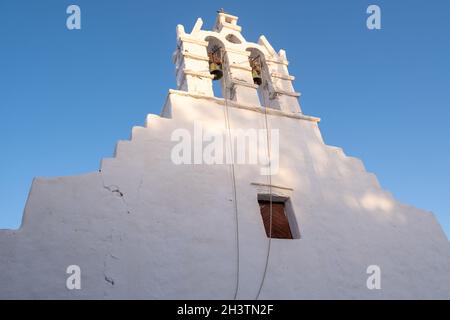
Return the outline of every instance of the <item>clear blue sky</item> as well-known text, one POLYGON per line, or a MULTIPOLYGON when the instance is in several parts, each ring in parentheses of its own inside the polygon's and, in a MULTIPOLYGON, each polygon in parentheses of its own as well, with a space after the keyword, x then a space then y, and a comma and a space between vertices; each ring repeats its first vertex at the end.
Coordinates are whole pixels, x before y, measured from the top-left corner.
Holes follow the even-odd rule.
POLYGON ((296 76, 295 88, 302 93, 301 101, 304 113, 323 118, 320 126, 326 143, 343 147, 347 154, 361 158, 369 171, 376 173, 383 187, 391 191, 399 200, 434 212, 449 237, 450 233, 450 124, 450 1, 310 0, 298 1, 210 1, 157 1, 48 0, 44 1, 0 0, 0 228, 18 228, 33 177, 73 175, 98 170, 101 158, 111 156, 117 140, 129 138, 132 125, 142 125, 147 113, 159 113, 169 88, 175 88, 174 67, 171 62, 171 55, 175 47, 175 27, 180 22, 190 31, 197 17, 203 17, 206 29, 212 27, 218 7, 239 16, 244 36, 251 41, 255 41, 263 33, 276 49, 286 49, 292 74, 296 76), (366 9, 369 4, 378 4, 382 10, 382 31, 369 31, 366 27, 366 9), (82 31, 66 30, 66 9, 69 4, 78 4, 82 11, 82 31))

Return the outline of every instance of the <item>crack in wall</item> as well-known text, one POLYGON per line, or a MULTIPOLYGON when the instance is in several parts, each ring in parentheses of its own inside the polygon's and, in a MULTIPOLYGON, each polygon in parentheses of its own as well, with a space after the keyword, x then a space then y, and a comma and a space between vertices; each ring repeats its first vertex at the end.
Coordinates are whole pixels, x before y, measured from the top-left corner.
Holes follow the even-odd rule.
MULTIPOLYGON (((105 255, 105 259, 103 261, 103 272, 104 280, 112 286, 114 286, 115 282, 114 278, 113 277, 108 275, 108 262, 107 264, 108 256, 112 257, 114 256, 110 253, 105 255)), ((107 296, 109 292, 105 291, 103 296, 107 296)))
POLYGON ((115 283, 114 279, 111 279, 113 278, 107 276, 106 274, 104 277, 105 281, 109 283, 110 283, 113 287, 115 283))
POLYGON ((120 198, 125 207, 126 211, 127 214, 131 214, 130 206, 129 205, 125 199, 125 194, 121 191, 119 186, 113 184, 111 185, 106 185, 104 181, 103 176, 101 176, 101 177, 103 188, 107 190, 113 194, 117 197, 120 198))

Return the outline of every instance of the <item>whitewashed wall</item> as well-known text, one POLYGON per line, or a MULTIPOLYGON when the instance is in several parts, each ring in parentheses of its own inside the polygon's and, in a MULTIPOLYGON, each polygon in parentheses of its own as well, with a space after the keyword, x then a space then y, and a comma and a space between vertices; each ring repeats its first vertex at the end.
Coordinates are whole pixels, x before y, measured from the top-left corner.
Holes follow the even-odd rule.
MULTIPOLYGON (((103 160, 101 171, 75 177, 39 178, 34 180, 26 208, 22 227, 17 231, 0 231, 0 298, 233 298, 236 275, 236 255, 235 224, 229 167, 225 165, 174 165, 170 159, 170 152, 175 142, 170 141, 171 132, 177 128, 193 129, 193 120, 200 121, 205 127, 224 128, 223 105, 213 100, 199 99, 172 93, 164 110, 171 109, 172 119, 149 116, 148 128, 134 127, 131 141, 118 142, 116 158, 103 160), (82 271, 82 290, 66 290, 66 266, 78 264, 82 271)), ((280 129, 280 173, 273 177, 272 184, 292 189, 291 200, 302 237, 297 240, 273 240, 269 268, 261 298, 450 298, 450 245, 432 214, 396 202, 389 193, 380 188, 374 175, 366 172, 360 160, 345 156, 341 149, 324 145, 315 122, 269 114, 270 127, 280 129), (382 290, 366 289, 366 267, 373 263, 382 268, 382 290)), ((240 228, 240 285, 238 298, 254 299, 262 276, 268 242, 264 230, 257 201, 257 187, 251 183, 267 183, 266 177, 260 175, 258 166, 238 165, 236 169, 240 228)), ((235 128, 264 128, 263 113, 230 107, 230 121, 235 128)))

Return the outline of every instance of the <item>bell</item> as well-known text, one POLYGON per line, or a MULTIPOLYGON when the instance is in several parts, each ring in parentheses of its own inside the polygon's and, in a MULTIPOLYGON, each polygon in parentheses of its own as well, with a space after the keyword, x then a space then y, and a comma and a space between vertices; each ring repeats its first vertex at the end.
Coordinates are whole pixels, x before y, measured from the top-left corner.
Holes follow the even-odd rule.
POLYGON ((222 78, 223 76, 222 61, 222 50, 219 46, 214 46, 211 51, 208 52, 209 62, 209 70, 210 74, 214 76, 213 80, 218 80, 222 78))
POLYGON ((262 79, 260 74, 257 70, 253 70, 252 72, 253 80, 255 84, 260 85, 262 84, 262 79))
POLYGON ((252 69, 252 75, 254 83, 258 85, 258 86, 262 84, 261 69, 262 71, 261 64, 261 60, 260 56, 258 56, 254 58, 249 58, 250 65, 252 69))
POLYGON ((217 80, 221 79, 223 75, 222 66, 221 64, 218 64, 214 62, 212 62, 209 64, 209 68, 210 74, 214 76, 213 80, 217 80))

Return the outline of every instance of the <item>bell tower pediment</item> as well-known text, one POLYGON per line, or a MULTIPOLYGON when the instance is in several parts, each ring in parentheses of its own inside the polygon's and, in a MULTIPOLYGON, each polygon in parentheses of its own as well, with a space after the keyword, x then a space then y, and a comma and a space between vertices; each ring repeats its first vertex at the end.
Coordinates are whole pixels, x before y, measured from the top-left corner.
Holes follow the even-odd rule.
POLYGON ((224 12, 222 8, 218 13, 215 25, 213 29, 213 31, 220 32, 224 29, 232 30, 234 31, 241 32, 242 28, 238 25, 237 26, 238 17, 224 12))

